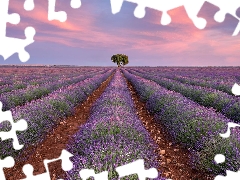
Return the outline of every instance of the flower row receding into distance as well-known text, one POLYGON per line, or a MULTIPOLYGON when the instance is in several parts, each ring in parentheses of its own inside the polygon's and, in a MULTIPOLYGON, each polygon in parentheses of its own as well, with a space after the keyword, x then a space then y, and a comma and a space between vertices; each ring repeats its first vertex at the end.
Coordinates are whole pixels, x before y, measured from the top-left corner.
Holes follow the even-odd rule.
MULTIPOLYGON (((28 103, 23 106, 19 106, 13 109, 11 109, 13 116, 14 121, 17 121, 21 119, 25 119, 27 121, 28 127, 26 131, 17 132, 19 143, 25 145, 20 151, 16 151, 12 148, 12 144, 11 140, 0 141, 0 154, 2 159, 8 156, 16 157, 20 158, 22 152, 30 145, 37 144, 44 140, 46 134, 58 124, 62 120, 69 115, 74 114, 74 107, 82 103, 93 91, 99 87, 101 83, 107 79, 113 72, 113 69, 102 71, 91 78, 88 78, 75 84, 73 84, 57 90, 51 93, 47 96, 28 103)), ((4 131, 10 127, 5 126, 0 129, 4 131)), ((22 157, 24 161, 24 159, 29 158, 25 156, 26 157, 22 157)))
POLYGON ((232 68, 216 68, 218 67, 210 68, 202 68, 198 67, 192 68, 186 68, 169 67, 167 68, 153 68, 155 69, 145 68, 140 69, 134 68, 130 68, 141 73, 156 74, 159 76, 179 81, 183 83, 200 86, 213 88, 227 93, 231 95, 232 95, 231 89, 234 83, 239 82, 240 80, 240 76, 238 75, 239 71, 239 69, 232 68))
MULTIPOLYGON (((115 170, 115 168, 132 162, 139 159, 144 159, 146 169, 153 168, 158 168, 157 154, 155 152, 156 145, 151 138, 148 132, 137 115, 135 107, 129 90, 126 81, 121 74, 119 70, 117 70, 113 78, 101 96, 97 100, 92 107, 90 112, 90 116, 86 124, 82 125, 67 146, 67 150, 75 156, 72 159, 74 166, 72 170, 68 172, 68 179, 79 179, 79 173, 81 169, 94 169, 96 174, 107 170, 109 179, 118 179, 118 175, 115 170)), ((137 179, 137 174, 120 179, 137 179)), ((158 179, 163 180, 159 171, 158 179)))
POLYGON ((28 87, 24 89, 20 89, 5 93, 1 94, 0 96, 0 100, 3 104, 3 108, 2 108, 4 111, 13 108, 17 106, 20 106, 24 104, 33 100, 38 99, 49 94, 50 93, 58 89, 63 88, 70 85, 94 76, 94 75, 100 73, 98 72, 92 72, 94 73, 90 73, 82 75, 78 75, 77 77, 67 78, 62 78, 57 81, 51 81, 49 83, 46 79, 46 82, 42 84, 29 86, 28 87))
POLYGON ((221 114, 216 112, 212 109, 204 107, 185 97, 179 93, 172 91, 166 89, 154 82, 132 74, 124 69, 123 72, 126 77, 133 85, 142 101, 146 102, 147 110, 155 115, 155 121, 162 124, 170 134, 174 142, 180 143, 188 149, 190 153, 191 161, 192 166, 198 169, 218 174, 224 173, 226 169, 233 171, 237 171, 240 167, 240 135, 239 130, 235 129, 231 131, 231 136, 225 139, 220 137, 219 133, 225 133, 227 129, 227 123, 231 121, 221 114), (216 154, 221 154, 225 155, 226 159, 225 163, 217 164, 215 163, 214 158, 216 154))
MULTIPOLYGON (((35 70, 35 72, 33 72, 38 74, 23 73, 22 71, 14 71, 14 69, 9 68, 9 71, 13 73, 14 73, 18 74, 14 76, 11 76, 6 73, 3 74, 4 77, 0 79, 0 84, 4 84, 2 85, 0 85, 0 95, 2 95, 4 93, 9 92, 20 89, 30 88, 34 88, 34 86, 37 86, 46 83, 51 83, 56 82, 62 79, 62 80, 70 78, 73 78, 77 76, 85 74, 84 69, 81 69, 81 72, 75 72, 68 69, 68 71, 72 72, 73 73, 69 74, 64 71, 59 73, 53 73, 52 71, 46 70, 46 72, 41 74, 41 71, 39 70, 35 70), (8 78, 11 77, 11 79, 8 78)), ((89 69, 88 68, 88 72, 89 74, 89 70, 91 71, 91 69, 89 69)))
POLYGON ((62 68, 57 68, 53 66, 38 66, 34 67, 22 66, 24 67, 19 66, 15 67, 15 66, 11 67, 5 66, 1 66, 0 69, 1 73, 0 82, 0 88, 1 88, 6 85, 10 85, 17 84, 22 82, 35 84, 37 82, 42 79, 46 79, 53 78, 53 79, 63 77, 74 77, 74 76, 86 73, 93 72, 97 70, 96 68, 87 68, 83 67, 79 68, 70 67, 62 68))
POLYGON ((146 72, 138 73, 130 70, 129 72, 140 76, 147 79, 154 81, 160 85, 170 90, 172 90, 178 92, 192 100, 200 104, 209 108, 211 107, 215 109, 233 121, 239 124, 240 120, 240 98, 212 88, 186 84, 177 81, 172 79, 168 79, 157 75, 157 72, 150 74, 144 73, 146 72))

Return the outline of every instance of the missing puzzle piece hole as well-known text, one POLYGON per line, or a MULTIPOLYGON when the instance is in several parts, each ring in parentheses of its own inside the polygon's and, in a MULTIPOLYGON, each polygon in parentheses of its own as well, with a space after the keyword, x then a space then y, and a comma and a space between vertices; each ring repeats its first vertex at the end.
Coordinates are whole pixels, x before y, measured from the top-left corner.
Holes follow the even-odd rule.
POLYGON ((143 18, 144 17, 146 13, 145 8, 144 6, 139 5, 135 8, 134 12, 134 16, 138 18, 143 18))
POLYGON ((108 171, 100 172, 102 173, 95 174, 95 171, 92 169, 82 169, 79 173, 80 177, 84 180, 88 180, 87 179, 92 177, 96 180, 103 180, 108 179, 108 171))
POLYGON ((214 15, 214 18, 217 22, 222 23, 225 19, 225 14, 223 12, 219 11, 214 15))
POLYGON ((240 127, 240 125, 232 122, 228 122, 227 126, 226 130, 227 129, 226 133, 222 134, 221 132, 220 135, 220 136, 224 138, 228 138, 230 136, 231 132, 231 128, 233 128, 240 127))
MULTIPOLYGON (((33 37, 35 36, 36 32, 34 28, 32 27, 27 27, 25 30, 25 34, 27 41, 31 43, 34 42, 33 37)), ((19 52, 19 56, 18 54, 20 60, 23 62, 25 62, 29 60, 30 56, 28 52, 26 52, 23 48, 21 52, 19 52)))
POLYGON ((25 164, 22 169, 23 172, 27 177, 31 177, 33 174, 33 170, 34 172, 33 166, 29 164, 25 164))
POLYGON ((161 20, 161 24, 164 25, 169 25, 171 22, 171 18, 167 12, 163 12, 161 20))
POLYGON ((34 35, 35 37, 36 32, 34 28, 32 27, 27 27, 25 30, 25 36, 32 40, 33 40, 34 35))
POLYGON ((14 13, 8 16, 8 22, 10 22, 10 23, 15 25, 19 23, 20 22, 20 18, 19 14, 14 13))
POLYGON ((240 94, 240 86, 236 83, 235 83, 232 88, 232 92, 235 96, 239 96, 240 94))
POLYGON ((2 160, 0 158, 0 161, 3 161, 3 166, 0 167, 5 167, 9 168, 14 166, 15 161, 14 161, 13 157, 9 156, 7 157, 2 160))
POLYGON ((81 6, 81 0, 71 0, 71 7, 75 9, 82 7, 81 6))
POLYGON ((28 126, 28 123, 25 121, 27 120, 21 119, 16 122, 17 126, 18 126, 16 130, 19 131, 23 131, 27 130, 28 126))
POLYGON ((34 9, 34 0, 25 0, 24 7, 25 10, 30 11, 34 9))
POLYGON ((225 156, 221 154, 216 154, 218 155, 215 155, 214 159, 217 164, 219 164, 225 162, 225 156))
POLYGON ((119 12, 120 12, 122 5, 124 1, 125 0, 110 0, 111 5, 112 13, 115 14, 119 12))
POLYGON ((226 172, 226 176, 219 175, 217 176, 216 177, 214 180, 239 180, 240 178, 240 169, 238 172, 234 172, 230 171, 227 170, 226 172))

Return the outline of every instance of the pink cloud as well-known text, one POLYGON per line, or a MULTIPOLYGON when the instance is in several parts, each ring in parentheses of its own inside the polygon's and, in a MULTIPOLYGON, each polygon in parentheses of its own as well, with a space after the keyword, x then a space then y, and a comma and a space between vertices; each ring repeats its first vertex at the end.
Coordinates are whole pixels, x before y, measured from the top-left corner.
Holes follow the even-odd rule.
MULTIPOLYGON (((47 16, 47 1, 38 1, 34 10, 30 12, 23 10, 23 0, 13 0, 10 6, 12 11, 19 13, 22 17, 20 25, 14 26, 14 28, 22 28, 33 24, 37 31, 35 41, 50 42, 70 47, 98 49, 101 48, 105 48, 109 50, 116 49, 120 51, 137 52, 147 55, 151 58, 153 54, 155 56, 153 57, 160 56, 168 57, 170 63, 179 63, 184 62, 190 65, 199 64, 203 63, 208 64, 211 57, 221 57, 221 61, 225 61, 228 63, 235 63, 238 61, 240 44, 240 40, 224 34, 215 30, 200 30, 195 27, 192 21, 188 17, 183 7, 178 8, 168 12, 172 18, 171 24, 166 27, 162 27, 160 23, 161 13, 157 11, 153 11, 150 16, 137 22, 141 30, 136 29, 122 23, 124 27, 108 29, 111 25, 107 25, 108 19, 103 23, 98 23, 98 14, 91 13, 91 6, 86 7, 79 9, 79 12, 63 4, 59 3, 56 8, 67 12, 68 18, 66 22, 62 23, 58 21, 48 21, 47 16), (160 27, 158 31, 156 25, 160 27)), ((211 65, 217 64, 218 60, 213 58, 211 65)), ((134 17, 126 23, 131 25, 131 21, 136 22, 134 17)))
POLYGON ((21 18, 29 18, 36 22, 43 24, 41 25, 43 26, 47 24, 50 24, 59 28, 72 31, 76 31, 80 30, 80 27, 68 21, 64 22, 60 22, 56 20, 50 21, 48 19, 48 7, 47 7, 45 2, 41 1, 41 3, 36 3, 36 6, 33 11, 28 12, 23 9, 23 2, 16 1, 16 0, 10 4, 10 8, 11 10, 20 14, 21 18))

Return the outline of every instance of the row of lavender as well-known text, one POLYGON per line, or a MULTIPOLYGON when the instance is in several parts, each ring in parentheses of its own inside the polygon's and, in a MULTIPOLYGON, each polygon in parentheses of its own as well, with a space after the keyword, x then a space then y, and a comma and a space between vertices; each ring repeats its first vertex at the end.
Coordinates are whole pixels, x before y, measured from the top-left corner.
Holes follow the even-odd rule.
POLYGON ((48 82, 48 83, 57 81, 61 79, 62 78, 72 78, 76 76, 76 74, 72 75, 63 76, 62 74, 58 74, 60 75, 55 76, 57 75, 51 76, 52 75, 39 76, 35 76, 30 79, 21 79, 21 81, 17 81, 17 80, 13 83, 8 83, 4 85, 0 86, 0 94, 7 93, 5 92, 10 92, 15 90, 27 88, 28 86, 28 88, 32 86, 34 89, 34 86, 43 84, 44 83, 48 82))
POLYGON ((226 68, 217 69, 219 68, 213 68, 211 69, 205 68, 202 71, 203 68, 180 68, 176 70, 171 68, 145 68, 139 69, 133 68, 133 70, 136 70, 142 73, 143 71, 144 73, 148 72, 156 74, 156 73, 160 76, 167 78, 172 79, 179 81, 183 83, 200 86, 213 88, 227 93, 231 95, 232 95, 231 89, 234 83, 239 82, 240 82, 240 77, 239 72, 240 70, 238 69, 231 68, 227 70, 224 69, 226 68))
POLYGON ((4 67, 0 66, 1 75, 0 80, 0 87, 2 87, 4 85, 10 85, 23 82, 30 82, 43 77, 48 78, 48 76, 57 76, 62 74, 67 75, 79 73, 79 69, 80 71, 86 71, 90 69, 81 68, 78 68, 78 70, 77 70, 73 68, 66 69, 63 73, 60 68, 54 68, 34 67, 29 67, 31 68, 23 67, 14 67, 16 68, 8 67, 4 67))
MULTIPOLYGON (((94 77, 86 79, 75 84, 73 84, 57 90, 51 93, 47 96, 43 98, 32 101, 28 103, 23 106, 19 106, 15 108, 11 109, 13 116, 15 122, 21 119, 25 119, 28 124, 28 129, 25 131, 17 132, 20 144, 24 144, 24 148, 18 151, 16 151, 12 148, 12 144, 11 140, 1 141, 0 146, 0 151, 1 159, 7 156, 20 157, 21 153, 30 145, 36 144, 41 142, 45 137, 47 132, 49 132, 52 128, 58 124, 60 120, 69 115, 74 113, 74 107, 86 100, 90 93, 97 89, 102 82, 107 79, 114 70, 112 69, 96 74, 94 77)), ((2 131, 7 131, 9 128, 8 124, 4 124, 0 129, 2 131)), ((26 156, 22 158, 27 158, 26 156)))
POLYGON ((168 75, 167 78, 173 79, 179 81, 183 83, 194 85, 205 87, 213 88, 227 93, 231 95, 232 95, 231 89, 233 85, 233 84, 237 82, 235 79, 228 79, 227 81, 225 80, 217 79, 205 80, 200 77, 196 78, 193 77, 179 76, 168 75))
POLYGON ((49 83, 57 81, 60 79, 67 78, 72 78, 78 76, 82 74, 88 73, 96 71, 95 69, 91 68, 87 68, 70 69, 66 69, 66 71, 61 70, 63 69, 57 68, 53 69, 49 68, 41 68, 37 69, 33 68, 33 69, 28 68, 17 70, 19 69, 18 67, 16 71, 12 68, 3 69, 0 66, 1 75, 2 75, 0 79, 0 95, 3 93, 13 91, 19 89, 29 88, 32 86, 39 85, 47 82, 49 83))
POLYGON ((240 76, 239 74, 240 68, 238 67, 154 67, 148 68, 150 67, 146 67, 142 68, 133 68, 136 69, 142 69, 146 70, 150 72, 159 72, 168 75, 178 75, 193 78, 197 78, 209 81, 214 80, 221 80, 226 82, 227 81, 231 80, 238 81, 240 80, 240 76))
POLYGON ((224 173, 226 169, 236 171, 240 168, 240 131, 236 129, 232 130, 230 138, 222 139, 218 133, 225 133, 227 129, 227 123, 231 121, 221 114, 216 112, 212 109, 209 109, 200 105, 176 92, 165 89, 154 82, 132 74, 123 69, 124 74, 133 85, 142 100, 146 102, 147 108, 155 117, 156 122, 161 122, 170 134, 174 142, 180 143, 184 146, 189 149, 191 156, 191 162, 193 167, 218 174, 224 173), (222 154, 226 156, 226 160, 225 163, 217 164, 213 161, 216 154, 222 154))
MULTIPOLYGON (((150 168, 154 167, 158 169, 157 154, 153 152, 156 147, 149 134, 144 127, 141 121, 136 114, 136 110, 129 90, 126 82, 118 69, 113 78, 104 92, 94 104, 90 113, 91 114, 86 124, 80 127, 79 131, 74 135, 72 140, 67 144, 67 150, 75 156, 72 159, 74 166, 72 170, 68 172, 68 179, 80 179, 79 175, 80 169, 94 169, 96 173, 107 171, 109 172, 109 179, 117 179, 118 175, 114 169, 119 166, 127 164, 139 159, 145 159, 145 168, 150 168)), ((137 179, 137 175, 131 175, 123 179, 137 179)), ((157 179, 162 179, 159 172, 159 176, 157 179)))
POLYGON ((21 106, 27 102, 31 102, 33 100, 41 98, 58 89, 63 88, 70 85, 91 77, 92 77, 100 72, 92 72, 94 73, 89 73, 85 75, 79 75, 75 77, 69 76, 71 77, 66 77, 58 79, 55 79, 54 81, 46 79, 44 83, 36 85, 31 85, 24 89, 20 89, 5 93, 1 94, 0 96, 0 100, 3 104, 3 110, 7 110, 13 108, 17 106, 21 106))
POLYGON ((184 84, 175 80, 165 78, 160 75, 160 76, 156 73, 148 74, 144 72, 140 73, 130 70, 131 73, 135 74, 147 79, 154 81, 160 85, 170 90, 172 90, 178 92, 192 100, 195 101, 200 104, 209 108, 211 107, 215 108, 218 112, 220 112, 230 119, 238 123, 240 122, 240 98, 238 97, 233 96, 221 91, 215 89, 204 87, 186 84, 184 84))
POLYGON ((0 80, 0 93, 10 90, 18 89, 19 88, 24 87, 27 85, 34 85, 39 84, 39 80, 41 83, 43 79, 49 80, 52 79, 57 79, 67 77, 73 77, 82 74, 96 71, 96 68, 64 68, 45 68, 41 67, 37 68, 32 67, 30 68, 4 68, 0 66, 1 75, 0 80))

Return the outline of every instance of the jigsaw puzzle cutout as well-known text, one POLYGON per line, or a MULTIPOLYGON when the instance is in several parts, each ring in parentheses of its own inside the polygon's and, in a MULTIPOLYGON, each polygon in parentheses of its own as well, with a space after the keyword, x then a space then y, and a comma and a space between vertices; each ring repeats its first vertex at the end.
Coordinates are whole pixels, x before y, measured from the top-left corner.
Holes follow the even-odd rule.
MULTIPOLYGON (((4 59, 5 60, 11 56, 15 53, 18 53, 19 59, 23 62, 24 62, 28 61, 30 57, 29 53, 25 51, 25 47, 33 43, 34 41, 34 37, 36 33, 35 29, 32 27, 28 27, 25 29, 25 33, 26 39, 20 39, 16 38, 6 37, 6 27, 8 22, 12 24, 17 24, 20 22, 20 18, 19 14, 13 13, 15 14, 8 14, 9 2, 9 0, 3 0, 5 1, 0 1, 0 55, 2 55, 4 59)), ((48 0, 48 20, 50 21, 55 20, 59 20, 60 22, 64 22, 67 20, 67 16, 66 12, 62 11, 56 12, 55 10, 56 0, 48 0)), ((25 6, 23 6, 26 11, 30 11, 34 9, 35 5, 33 0, 25 0, 24 5, 25 6)), ((71 7, 74 8, 80 8, 81 4, 81 0, 71 0, 71 7)))
POLYGON ((100 173, 96 174, 95 173, 93 169, 82 169, 79 173, 80 177, 84 180, 86 180, 91 177, 94 177, 94 180, 108 180, 108 171, 104 171, 100 173))
POLYGON ((216 154, 218 155, 215 155, 214 159, 217 164, 225 162, 225 156, 221 154, 216 154))
POLYGON ((62 160, 62 168, 64 171, 68 171, 72 169, 73 165, 69 158, 73 156, 72 154, 65 150, 62 150, 62 152, 59 158, 55 159, 47 160, 46 158, 44 161, 44 166, 47 172, 45 173, 40 174, 35 176, 33 174, 33 166, 29 164, 24 165, 23 167, 23 171, 26 176, 27 177, 23 180, 51 180, 50 175, 49 169, 48 168, 48 164, 55 161, 60 160, 62 160))
POLYGON ((140 180, 145 180, 147 178, 157 178, 158 176, 158 172, 155 168, 151 168, 147 170, 145 170, 144 165, 144 161, 143 159, 139 159, 139 160, 133 162, 116 168, 117 173, 118 171, 119 177, 119 178, 123 178, 122 177, 134 174, 137 174, 139 179, 140 180))
POLYGON ((218 30, 222 33, 220 34, 232 35, 236 30, 236 28, 239 24, 239 19, 228 13, 225 16, 225 18, 223 22, 218 22, 214 19, 215 15, 219 12, 220 8, 208 2, 205 2, 198 14, 198 16, 208 20, 207 23, 206 27, 204 29, 207 31, 211 31, 214 29, 220 29, 218 30))
MULTIPOLYGON (((65 22, 67 19, 67 15, 65 11, 61 11, 57 12, 55 11, 56 1, 57 0, 48 0, 48 19, 49 21, 56 20, 60 21, 61 22, 65 22)), ((25 10, 29 11, 33 10, 35 6, 34 4, 34 0, 25 0, 24 7, 25 10)), ((71 7, 77 9, 75 8, 80 8, 81 6, 81 0, 71 0, 71 4, 70 2, 71 7)))
POLYGON ((216 176, 214 180, 239 180, 240 178, 240 171, 236 172, 231 171, 227 170, 226 171, 226 176, 224 176, 220 175, 216 176))
POLYGON ((0 178, 1 180, 5 180, 5 176, 3 170, 3 168, 10 168, 14 166, 15 162, 13 158, 9 156, 7 157, 6 158, 2 160, 0 158, 0 178))
POLYGON ((65 22, 67 20, 67 16, 66 12, 62 11, 56 12, 55 10, 56 0, 49 0, 48 3, 48 20, 50 21, 55 20, 59 20, 61 22, 65 22))
MULTIPOLYGON (((226 176, 220 175, 216 176, 214 180, 239 180, 240 178, 240 168, 238 172, 234 172, 232 171, 226 170, 226 176)), ((228 122, 227 132, 223 134, 220 133, 220 135, 222 138, 226 138, 230 137, 230 128, 240 127, 240 125, 235 123, 230 122, 229 124, 228 122)), ((218 154, 216 155, 215 155, 214 159, 217 164, 225 162, 225 156, 222 154, 218 154)))
POLYGON ((223 134, 220 133, 220 136, 224 138, 228 138, 230 135, 230 128, 240 127, 240 125, 235 123, 229 122, 228 125, 227 132, 223 134))
POLYGON ((25 47, 34 42, 33 38, 35 34, 36 33, 34 28, 32 27, 28 27, 25 29, 25 33, 26 39, 21 39, 6 37, 6 27, 8 22, 12 24, 18 24, 20 21, 20 17, 17 13, 12 14, 8 14, 9 2, 9 0, 3 0, 5 1, 0 1, 0 55, 2 55, 4 59, 5 60, 15 53, 17 52, 20 60, 25 63, 30 57, 30 55, 25 51, 25 47))
POLYGON ((75 9, 82 7, 81 6, 81 0, 71 0, 71 7, 75 9))
POLYGON ((35 5, 34 4, 34 0, 25 0, 24 7, 25 10, 30 11, 34 9, 35 5))
MULTIPOLYGON (((56 159, 48 160, 44 160, 44 165, 46 169, 47 172, 34 176, 33 173, 33 169, 32 165, 28 164, 24 165, 23 170, 23 171, 27 178, 21 180, 42 180, 42 179, 46 180, 50 180, 50 175, 48 167, 48 163, 56 161, 60 159, 62 160, 62 168, 64 171, 68 171, 72 169, 73 165, 69 158, 73 156, 73 155, 65 150, 62 150, 62 153, 60 157, 56 159)), ((158 174, 158 171, 154 168, 153 168, 146 170, 144 168, 144 159, 140 159, 136 161, 116 168, 116 170, 119 174, 119 178, 130 175, 135 174, 139 175, 138 176, 139 180, 144 180, 147 178, 157 178, 158 174)), ((82 169, 79 173, 80 177, 84 180, 86 180, 91 177, 94 177, 95 180, 108 180, 108 171, 104 171, 100 173, 96 174, 95 173, 93 169, 82 169)))
POLYGON ((232 92, 235 96, 239 96, 240 94, 240 86, 236 83, 235 83, 232 88, 232 92))
MULTIPOLYGON (((171 18, 168 13, 169 10, 172 10, 178 7, 183 6, 185 9, 189 17, 197 28, 202 29, 206 27, 207 21, 203 18, 198 17, 198 14, 201 8, 206 1, 207 0, 198 0, 194 1, 190 0, 171 0, 165 1, 145 0, 110 0, 113 14, 120 12, 123 2, 126 1, 137 4, 137 6, 134 12, 135 17, 139 18, 143 18, 145 15, 145 8, 147 7, 152 9, 157 10, 162 12, 161 24, 163 25, 167 25, 171 22, 171 18)), ((223 22, 227 13, 230 14, 240 21, 239 15, 238 17, 236 13, 237 10, 240 6, 240 1, 232 0, 228 1, 224 0, 208 0, 207 2, 219 7, 220 9, 215 15, 214 17, 215 21, 219 22, 223 22)), ((235 36, 239 33, 240 29, 240 23, 238 23, 238 25, 232 35, 235 36)))
MULTIPOLYGON (((9 139, 13 139, 13 146, 15 150, 19 150, 25 145, 20 145, 17 136, 16 131, 23 131, 27 129, 27 122, 23 119, 20 120, 16 122, 13 121, 13 119, 11 111, 7 111, 3 112, 2 109, 0 112, 0 123, 5 122, 3 121, 8 121, 10 122, 12 127, 10 131, 6 132, 0 132, 0 138, 3 140, 9 139)), ((0 108, 1 110, 2 108, 2 102, 0 102, 0 108)))
MULTIPOLYGON (((118 178, 120 179, 120 178, 131 175, 136 174, 138 175, 139 180, 144 180, 147 178, 157 178, 158 174, 158 171, 154 168, 150 168, 152 169, 145 170, 144 165, 144 160, 142 159, 140 159, 133 162, 116 168, 116 170, 119 176, 118 178)), ((82 179, 85 180, 91 177, 94 177, 95 180, 108 180, 108 171, 105 171, 98 174, 95 174, 94 170, 92 169, 82 169, 79 174, 82 179)))
MULTIPOLYGON (((25 180, 50 180, 50 173, 48 168, 48 164, 55 161, 62 160, 62 169, 65 171, 69 171, 73 168, 73 164, 70 159, 73 155, 66 150, 62 150, 62 152, 59 158, 50 160, 46 159, 44 161, 44 166, 47 172, 34 176, 33 173, 33 166, 29 164, 25 164, 23 167, 23 171, 26 176, 25 180)), ((158 171, 154 168, 146 170, 144 168, 144 161, 145 160, 141 159, 136 161, 116 168, 120 178, 128 175, 137 174, 140 180, 147 178, 156 178, 158 175, 158 171)), ((11 131, 7 132, 0 132, 0 136, 3 140, 13 138, 13 147, 17 150, 21 149, 25 145, 20 145, 17 138, 16 131, 22 131, 27 129, 27 123, 24 119, 17 121, 19 122, 14 123, 11 111, 0 111, 1 115, 0 116, 0 123, 7 120, 11 123, 12 127, 11 131)), ((108 179, 108 170, 95 175, 94 169, 84 169, 79 172, 80 176, 84 179, 91 177, 93 177, 97 180, 103 180, 108 179)), ((9 168, 14 166, 14 159, 11 157, 7 157, 3 160, 0 160, 0 179, 5 179, 3 171, 3 167, 9 168)), ((2 108, 2 102, 0 102, 0 108, 2 108)))
MULTIPOLYGON (((238 172, 234 172, 227 170, 226 173, 228 175, 224 176, 220 175, 216 176, 215 180, 224 180, 228 179, 235 180, 240 179, 240 169, 238 172)), ((231 132, 230 129, 231 128, 240 127, 240 125, 235 123, 230 122, 228 123, 227 132, 223 134, 220 133, 220 136, 223 138, 227 138, 229 137, 231 132)), ((236 83, 235 83, 232 88, 232 93, 236 96, 240 95, 240 86, 236 83)), ((225 162, 225 156, 221 154, 217 154, 215 157, 215 161, 218 163, 222 163, 225 162)), ((239 28, 239 23, 238 26, 239 28)))

